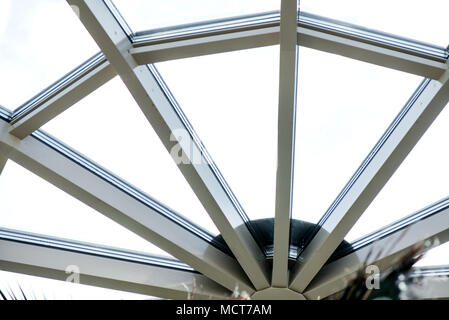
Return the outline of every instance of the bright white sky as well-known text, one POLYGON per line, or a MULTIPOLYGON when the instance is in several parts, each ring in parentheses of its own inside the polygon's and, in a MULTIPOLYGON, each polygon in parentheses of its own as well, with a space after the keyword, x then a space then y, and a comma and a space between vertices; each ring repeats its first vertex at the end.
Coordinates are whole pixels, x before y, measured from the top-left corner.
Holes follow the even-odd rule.
MULTIPOLYGON (((416 76, 300 47, 299 70, 297 136, 293 215, 295 219, 317 222, 413 92, 422 79, 416 76)), ((160 63, 157 67, 251 219, 274 217, 279 46, 262 48, 160 63)), ((217 230, 142 114, 118 76, 49 123, 43 129, 201 226, 217 235, 217 230)), ((0 104, 12 110, 97 52, 98 48, 64 0, 0 0, 0 104)), ((0 178, 0 195, 2 203, 0 226, 152 253, 167 254, 12 162, 8 163, 0 178)), ((444 142, 449 132, 449 113, 445 109, 345 239, 351 241, 448 196, 449 154, 444 142)), ((448 44, 447 22, 448 2, 444 0, 414 1, 301 0, 301 10, 444 46, 448 44)), ((192 1, 116 0, 116 4, 134 31, 210 19, 275 10, 279 10, 279 0, 196 0, 192 1)), ((449 264, 449 256, 443 245, 420 264, 449 264)))

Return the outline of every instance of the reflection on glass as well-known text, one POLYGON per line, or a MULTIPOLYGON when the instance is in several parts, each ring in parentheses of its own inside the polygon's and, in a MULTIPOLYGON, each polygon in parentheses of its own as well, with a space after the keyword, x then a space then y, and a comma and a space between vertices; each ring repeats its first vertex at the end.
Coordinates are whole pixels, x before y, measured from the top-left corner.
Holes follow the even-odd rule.
POLYGON ((154 297, 128 292, 109 289, 67 282, 9 272, 0 271, 0 290, 4 293, 8 300, 12 300, 11 293, 19 300, 23 300, 23 294, 27 300, 128 300, 159 299, 154 297))
POLYGON ((0 190, 2 205, 0 213, 0 227, 85 242, 160 255, 169 256, 168 254, 130 231, 74 198, 37 176, 11 161, 8 161, 0 180, 0 190))
POLYGON ((279 45, 263 48, 239 51, 160 63, 157 66, 190 122, 251 220, 274 217, 275 176, 276 172, 277 118, 279 66, 279 45))
POLYGON ((348 235, 348 239, 353 240, 411 214, 439 200, 449 196, 449 151, 446 147, 449 133, 449 110, 444 109, 394 174, 367 209, 348 235))
POLYGON ((369 1, 347 0, 333 1, 335 0, 301 0, 300 6, 302 11, 308 12, 377 30, 386 32, 413 39, 446 47, 449 43, 449 39, 447 33, 447 12, 449 12, 449 2, 445 0, 432 0, 424 2, 417 0, 398 0, 394 1, 384 0, 369 1))
POLYGON ((421 81, 419 77, 334 55, 300 47, 299 62, 298 100, 294 190, 293 218, 317 223, 362 162, 412 94, 421 81))
POLYGON ((115 5, 134 32, 152 29, 157 29, 177 25, 194 23, 198 22, 266 12, 271 11, 280 11, 280 0, 260 0, 256 1, 244 0, 192 0, 188 1, 180 0, 166 0, 162 1, 152 0, 136 0, 132 1, 122 0, 114 0, 115 5))
POLYGON ((190 220, 215 234, 219 233, 213 223, 165 148, 127 89, 118 76, 44 126, 43 129, 70 146, 145 192, 152 197, 178 212, 190 220))
POLYGON ((98 47, 65 0, 16 1, 10 0, 1 0, 0 5, 0 53, 0 83, 1 91, 0 104, 11 110, 16 108, 27 100, 99 51, 98 47))

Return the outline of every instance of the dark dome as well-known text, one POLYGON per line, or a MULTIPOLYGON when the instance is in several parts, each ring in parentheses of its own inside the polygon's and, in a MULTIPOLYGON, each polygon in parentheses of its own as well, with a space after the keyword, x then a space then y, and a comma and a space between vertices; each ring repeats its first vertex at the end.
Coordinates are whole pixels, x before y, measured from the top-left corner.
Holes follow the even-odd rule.
MULTIPOLYGON (((248 223, 248 228, 253 231, 257 240, 266 254, 268 259, 272 258, 273 254, 274 222, 274 218, 268 218, 264 219, 252 220, 248 223)), ((291 220, 290 239, 290 259, 294 260, 300 251, 301 251, 310 235, 317 231, 315 224, 299 220, 293 219, 291 220)), ((347 241, 343 241, 336 250, 329 260, 332 260, 347 252, 351 251, 352 247, 347 241)), ((230 250, 220 234, 214 238, 214 242, 218 243, 221 247, 225 247, 230 254, 230 250)))

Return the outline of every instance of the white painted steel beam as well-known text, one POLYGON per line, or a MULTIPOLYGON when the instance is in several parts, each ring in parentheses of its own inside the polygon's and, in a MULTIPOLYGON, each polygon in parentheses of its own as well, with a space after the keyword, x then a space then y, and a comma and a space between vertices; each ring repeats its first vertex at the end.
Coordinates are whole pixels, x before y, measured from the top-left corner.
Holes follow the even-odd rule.
POLYGON ((343 22, 306 13, 301 13, 298 25, 298 45, 326 52, 341 55, 353 59, 358 60, 424 77, 438 80, 448 68, 447 59, 449 55, 447 49, 437 47, 412 40, 350 24, 343 22))
POLYGON ((99 53, 84 63, 76 69, 64 77, 35 97, 15 112, 12 119, 10 132, 21 140, 60 114, 111 79, 116 75, 115 71, 103 55, 99 53))
POLYGON ((296 124, 298 52, 296 27, 298 18, 299 5, 297 0, 282 0, 281 5, 280 44, 280 66, 279 89, 278 123, 277 161, 276 184, 275 219, 274 224, 274 247, 273 260, 272 283, 272 287, 285 288, 288 286, 289 278, 288 263, 290 242, 290 222, 292 211, 295 141, 296 124))
POLYGON ((148 295, 169 299, 225 299, 231 297, 232 292, 223 287, 187 266, 173 259, 155 256, 147 254, 91 244, 5 229, 0 229, 0 270, 31 275, 65 281, 70 277, 83 284, 148 295))

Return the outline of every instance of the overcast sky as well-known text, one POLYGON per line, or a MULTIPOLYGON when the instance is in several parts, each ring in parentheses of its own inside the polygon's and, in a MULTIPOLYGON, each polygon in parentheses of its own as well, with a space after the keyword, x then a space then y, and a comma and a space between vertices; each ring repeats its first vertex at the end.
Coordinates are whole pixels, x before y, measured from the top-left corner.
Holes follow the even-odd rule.
MULTIPOLYGON (((297 129, 293 218, 317 222, 422 80, 420 77, 317 51, 300 47, 299 64, 297 129)), ((261 48, 160 63, 157 67, 250 218, 255 219, 274 217, 279 56, 279 46, 261 48)), ((117 77, 47 124, 43 129, 181 214, 213 233, 219 233, 120 79, 117 77)), ((0 104, 11 111, 97 52, 97 46, 64 0, 0 0, 0 104)), ((163 255, 167 254, 16 164, 9 161, 0 178, 0 193, 1 197, 0 226, 163 255)), ((345 239, 352 241, 449 195, 449 153, 446 142, 449 132, 449 111, 445 109, 345 239)), ((304 11, 314 13, 446 47, 449 42, 447 31, 448 2, 443 0, 421 1, 334 1, 303 0, 300 7, 304 11)), ((279 9, 279 0, 197 0, 193 1, 115 0, 117 6, 134 31, 279 9)), ((443 247, 420 264, 449 264, 448 250, 443 247)))

